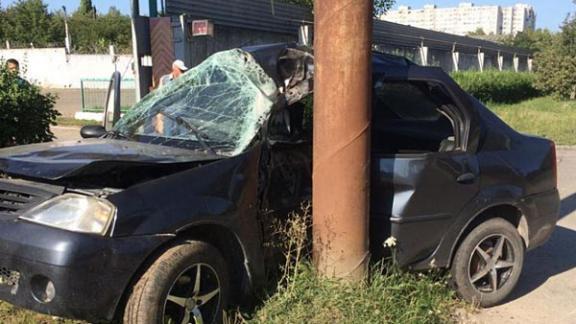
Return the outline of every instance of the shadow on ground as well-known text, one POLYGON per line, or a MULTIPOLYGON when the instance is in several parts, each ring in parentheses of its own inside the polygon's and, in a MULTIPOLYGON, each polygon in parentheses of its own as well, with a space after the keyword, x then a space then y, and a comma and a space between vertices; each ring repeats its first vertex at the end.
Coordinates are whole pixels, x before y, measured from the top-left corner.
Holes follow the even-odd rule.
POLYGON ((569 196, 563 199, 562 198, 560 213, 559 218, 561 219, 569 215, 576 210, 576 193, 574 193, 569 196))
POLYGON ((576 253, 574 253, 574 242, 576 242, 576 231, 559 226, 557 226, 550 240, 543 246, 535 250, 528 253, 526 257, 522 274, 519 282, 516 288, 507 300, 510 301, 521 297, 531 292, 539 287, 546 282, 549 278, 570 270, 576 267, 576 253))
MULTIPOLYGON (((576 240, 576 231, 567 228, 562 226, 557 226, 549 241, 535 250, 528 252, 525 259, 523 271, 519 282, 516 288, 507 300, 510 301, 521 297, 531 292, 539 287, 546 282, 549 278, 570 270, 576 267, 576 255, 574 247, 576 240)), ((576 192, 561 201, 560 219, 568 216, 576 210, 576 192)))

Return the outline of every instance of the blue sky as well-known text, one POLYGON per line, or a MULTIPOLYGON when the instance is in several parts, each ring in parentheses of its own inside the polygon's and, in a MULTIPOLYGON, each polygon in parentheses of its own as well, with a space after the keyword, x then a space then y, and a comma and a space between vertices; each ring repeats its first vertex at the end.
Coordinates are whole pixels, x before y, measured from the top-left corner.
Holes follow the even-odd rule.
MULTIPOLYGON (((478 1, 471 1, 477 5, 512 5, 518 2, 529 4, 535 7, 537 15, 537 28, 546 28, 556 31, 563 21, 568 13, 576 11, 576 7, 571 0, 476 0, 478 1)), ((455 6, 460 2, 466 1, 454 0, 397 0, 397 5, 408 5, 414 8, 420 8, 427 4, 435 4, 441 7, 455 6)), ((125 13, 129 13, 130 9, 130 0, 92 0, 97 9, 102 12, 106 12, 110 6, 115 6, 125 13)), ((44 0, 49 6, 51 10, 55 10, 60 9, 62 5, 66 6, 70 12, 76 9, 80 1, 78 0, 44 0)), ((142 10, 147 12, 148 0, 140 0, 142 10)), ((16 0, 4 0, 1 4, 6 5, 16 2, 16 0)))

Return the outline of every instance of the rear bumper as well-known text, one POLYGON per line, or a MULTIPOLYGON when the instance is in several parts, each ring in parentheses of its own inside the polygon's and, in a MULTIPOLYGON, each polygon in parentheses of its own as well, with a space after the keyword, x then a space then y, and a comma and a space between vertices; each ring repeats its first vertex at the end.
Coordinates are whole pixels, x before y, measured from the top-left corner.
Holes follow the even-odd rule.
POLYGON ((559 217, 560 207, 560 198, 558 190, 556 189, 550 191, 525 197, 522 201, 524 215, 527 217, 529 233, 529 241, 527 249, 530 250, 540 246, 548 240, 555 228, 559 217))
POLYGON ((24 222, 0 222, 0 299, 20 307, 43 313, 64 317, 81 319, 95 322, 112 319, 125 290, 135 273, 147 256, 168 238, 160 236, 147 236, 124 238, 109 238, 70 232, 24 222), (42 300, 42 292, 46 291, 47 279, 52 283, 54 294, 50 301, 42 300))

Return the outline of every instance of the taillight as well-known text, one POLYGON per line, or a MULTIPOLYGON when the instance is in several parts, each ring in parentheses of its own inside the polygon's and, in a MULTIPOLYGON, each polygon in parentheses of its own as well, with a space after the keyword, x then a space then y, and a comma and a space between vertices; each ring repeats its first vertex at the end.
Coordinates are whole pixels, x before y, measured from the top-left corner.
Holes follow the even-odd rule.
POLYGON ((552 140, 551 143, 551 153, 552 165, 552 169, 554 180, 557 188, 558 180, 558 171, 557 162, 558 164, 557 157, 556 146, 554 142, 552 140))

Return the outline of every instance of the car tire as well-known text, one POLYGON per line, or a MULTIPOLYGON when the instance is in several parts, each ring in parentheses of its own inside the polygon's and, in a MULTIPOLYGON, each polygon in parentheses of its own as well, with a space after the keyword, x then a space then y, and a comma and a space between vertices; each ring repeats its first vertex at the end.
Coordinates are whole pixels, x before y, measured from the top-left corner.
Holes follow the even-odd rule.
POLYGON ((509 222, 501 218, 495 218, 486 221, 472 230, 460 245, 455 255, 451 268, 452 281, 459 296, 466 300, 482 307, 489 307, 501 303, 512 291, 518 282, 523 266, 525 250, 524 243, 516 228, 509 222))
POLYGON ((169 248, 155 261, 134 285, 126 304, 124 312, 123 321, 128 324, 155 323, 221 323, 224 315, 228 300, 230 283, 226 262, 219 251, 211 245, 200 241, 185 241, 169 248))

